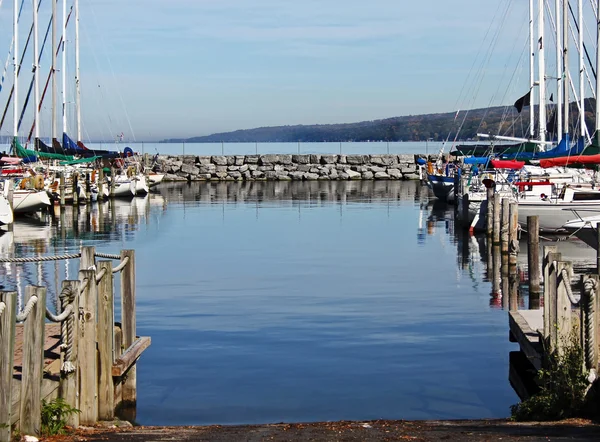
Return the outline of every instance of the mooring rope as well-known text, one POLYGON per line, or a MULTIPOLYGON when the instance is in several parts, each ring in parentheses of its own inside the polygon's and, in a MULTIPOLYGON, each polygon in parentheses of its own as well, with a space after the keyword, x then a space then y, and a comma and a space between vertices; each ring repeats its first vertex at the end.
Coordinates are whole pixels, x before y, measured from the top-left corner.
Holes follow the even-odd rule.
POLYGON ((570 301, 573 306, 579 306, 579 301, 575 299, 574 295, 573 295, 571 286, 570 281, 570 276, 568 271, 564 268, 563 268, 561 272, 562 282, 564 283, 567 295, 570 301))
POLYGON ((112 254, 99 253, 95 253, 96 258, 97 257, 109 259, 120 260, 121 258, 121 256, 120 255, 112 254))
MULTIPOLYGON (((81 257, 81 251, 80 253, 52 256, 41 256, 20 258, 12 257, 7 258, 5 257, 0 257, 0 262, 26 263, 37 262, 52 261, 63 260, 76 259, 81 257)), ((122 256, 114 254, 99 253, 95 253, 96 258, 97 257, 109 259, 120 260, 122 256)))
POLYGON ((86 289, 88 285, 90 279, 86 278, 81 281, 79 291, 79 295, 81 295, 86 289))
MULTIPOLYGON (((75 366, 71 360, 73 347, 73 339, 76 311, 73 315, 69 314, 68 319, 61 322, 61 335, 64 341, 61 346, 61 350, 65 352, 61 369, 62 373, 70 373, 75 371, 75 366)), ((75 299, 75 295, 70 287, 65 287, 59 296, 64 311, 73 310, 73 302, 75 299)))
POLYGON ((584 321, 585 333, 584 348, 585 352, 586 364, 588 368, 593 368, 596 353, 595 344, 595 329, 594 325, 595 303, 597 281, 593 278, 589 278, 584 281, 583 287, 586 300, 584 321))
POLYGON ((65 321, 73 311, 73 306, 74 305, 70 304, 60 313, 61 314, 55 315, 47 308, 46 309, 46 318, 52 322, 61 323, 65 321))
POLYGON ((97 274, 96 277, 96 281, 97 283, 100 282, 106 273, 106 268, 102 268, 97 274))
POLYGON ((22 312, 17 314, 16 317, 17 322, 21 322, 25 321, 36 303, 38 299, 36 295, 33 295, 28 301, 22 312))
POLYGON ((125 256, 123 260, 120 263, 120 264, 113 268, 112 271, 114 273, 121 271, 127 264, 129 261, 129 256, 125 256))

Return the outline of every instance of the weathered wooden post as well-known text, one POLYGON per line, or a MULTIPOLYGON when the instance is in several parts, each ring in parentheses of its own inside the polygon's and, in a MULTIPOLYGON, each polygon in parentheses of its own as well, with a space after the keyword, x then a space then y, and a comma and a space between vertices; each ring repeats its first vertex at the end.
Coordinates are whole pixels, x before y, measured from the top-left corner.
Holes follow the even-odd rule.
POLYGON ((111 171, 110 188, 110 197, 113 198, 114 198, 115 185, 116 173, 116 169, 113 167, 111 167, 111 171))
POLYGON ((31 435, 39 435, 41 428, 41 392, 44 363, 44 344, 46 301, 46 288, 38 286, 27 286, 25 292, 25 298, 26 306, 23 312, 27 312, 27 306, 32 299, 37 298, 24 322, 23 351, 21 394, 19 417, 19 429, 22 434, 31 435))
POLYGON ((91 246, 87 246, 81 248, 80 269, 83 270, 87 270, 92 269, 95 265, 95 247, 91 246))
MULTIPOLYGON (((121 250, 121 261, 128 259, 127 263, 121 272, 121 299, 122 305, 121 309, 122 319, 122 337, 124 349, 128 349, 136 339, 136 312, 135 308, 136 292, 135 257, 135 250, 121 250)), ((127 373, 127 377, 122 386, 122 400, 127 405, 135 405, 137 400, 136 383, 136 367, 133 365, 127 373)))
POLYGON ((487 206, 486 217, 486 232, 488 240, 492 238, 493 234, 494 220, 494 197, 495 193, 493 187, 489 187, 486 189, 487 195, 486 202, 487 206))
POLYGON ((557 319, 556 304, 556 293, 557 281, 556 262, 561 260, 561 254, 557 252, 557 246, 544 246, 544 262, 543 266, 544 280, 544 308, 543 312, 544 318, 544 337, 548 343, 549 350, 553 349, 556 344, 556 323, 557 319))
POLYGON ((500 194, 496 193, 494 194, 493 205, 494 206, 493 213, 493 238, 492 240, 494 245, 500 245, 501 221, 501 198, 500 194))
POLYGON ((596 224, 597 239, 598 241, 596 252, 597 250, 596 260, 597 264, 596 269, 596 273, 600 275, 600 222, 596 224))
POLYGON ((103 167, 100 167, 98 171, 97 185, 98 187, 98 197, 99 201, 104 199, 104 194, 103 190, 104 186, 104 172, 103 167))
POLYGON ((82 315, 80 319, 78 356, 80 381, 79 389, 80 411, 80 424, 87 425, 93 425, 98 419, 98 384, 97 355, 96 345, 97 341, 96 327, 97 315, 97 304, 98 298, 97 294, 96 275, 95 270, 80 270, 79 274, 80 286, 80 310, 82 315))
POLYGON ((72 182, 72 189, 73 205, 77 205, 79 201, 77 187, 78 189, 78 175, 75 171, 71 176, 72 182))
POLYGON ((512 266, 516 266, 519 249, 518 230, 519 230, 518 215, 518 203, 514 201, 509 203, 509 264, 512 266))
POLYGON ((555 347, 559 353, 563 352, 565 347, 570 344, 571 333, 573 329, 573 322, 572 303, 569 295, 571 292, 571 279, 573 272, 572 264, 570 262, 558 261, 556 271, 557 278, 556 297, 556 330, 557 338, 555 347))
POLYGON ((540 296, 541 292, 540 275, 539 239, 539 220, 538 216, 527 216, 527 223, 528 247, 528 264, 529 286, 529 309, 540 309, 540 296))
POLYGON ((64 208, 65 204, 65 192, 66 188, 65 187, 65 178, 64 173, 60 172, 59 184, 60 204, 61 208, 64 208))
POLYGON ((580 337, 584 353, 584 357, 585 365, 588 370, 598 368, 600 344, 600 334, 598 317, 600 304, 598 293, 598 289, 600 288, 598 275, 582 275, 580 279, 580 291, 581 295, 580 306, 580 337))
MULTIPOLYGON (((68 294, 68 296, 61 296, 61 311, 65 310, 68 304, 72 303, 73 307, 73 313, 66 321, 61 328, 61 341, 64 348, 61 354, 61 378, 59 384, 59 397, 63 398, 67 404, 74 408, 79 409, 79 375, 80 367, 78 361, 79 340, 80 330, 79 299, 79 292, 80 282, 77 280, 64 280, 62 284, 61 294, 68 294)), ((67 423, 74 427, 79 427, 79 413, 74 413, 67 417, 67 423)))
POLYGON ((0 291, 0 442, 11 442, 11 424, 12 402, 11 394, 12 390, 13 366, 15 338, 16 311, 17 299, 17 292, 0 291))
POLYGON ((508 198, 502 198, 501 221, 501 250, 503 254, 507 254, 509 250, 509 236, 510 206, 510 202, 508 198))
POLYGON ((102 276, 98 284, 98 316, 97 333, 99 357, 98 415, 100 420, 112 420, 114 416, 115 405, 114 400, 114 386, 112 372, 114 348, 114 301, 113 284, 112 261, 107 260, 98 262, 98 276, 102 276))
MULTIPOLYGON (((123 339, 122 328, 116 325, 113 327, 114 333, 114 339, 113 360, 120 358, 123 353, 123 339)), ((115 384, 114 389, 114 403, 116 407, 123 401, 122 394, 122 381, 120 381, 115 384)))

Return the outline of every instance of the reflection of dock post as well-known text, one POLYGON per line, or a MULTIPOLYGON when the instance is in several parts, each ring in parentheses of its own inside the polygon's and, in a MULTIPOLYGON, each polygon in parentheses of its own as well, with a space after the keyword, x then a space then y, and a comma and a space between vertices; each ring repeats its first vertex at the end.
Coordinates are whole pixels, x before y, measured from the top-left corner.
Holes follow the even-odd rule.
POLYGON ((527 223, 528 245, 528 259, 529 293, 529 309, 540 309, 540 295, 541 291, 540 287, 540 268, 539 245, 539 220, 538 216, 527 216, 527 223))
POLYGON ((78 182, 79 178, 78 173, 74 172, 71 176, 72 180, 72 190, 73 204, 74 206, 78 205, 79 199, 78 190, 78 182))
POLYGON ((111 171, 110 190, 110 197, 113 198, 114 198, 115 181, 116 175, 116 169, 111 167, 111 171))
POLYGON ((501 251, 503 254, 507 254, 509 250, 509 243, 508 245, 509 237, 509 222, 510 218, 509 214, 510 206, 510 201, 506 198, 502 198, 501 223, 500 235, 501 245, 501 251))
POLYGON ((495 194, 493 186, 486 189, 487 194, 486 205, 487 203, 486 224, 486 233, 488 240, 492 238, 493 234, 494 222, 494 196, 495 194))
POLYGON ((494 296, 502 296, 501 285, 501 252, 499 246, 495 245, 492 250, 492 279, 492 291, 494 296))
POLYGON ((495 192, 493 200, 493 244, 496 245, 500 244, 501 220, 501 198, 500 194, 496 193, 495 192))
POLYGON ((468 192, 465 192, 462 197, 462 222, 464 226, 464 227, 468 229, 470 224, 469 221, 469 196, 468 192))
POLYGON ((550 345, 549 351, 553 350, 553 346, 556 341, 556 319, 557 315, 556 308, 556 288, 557 284, 556 261, 561 260, 561 254, 557 252, 557 246, 544 246, 544 261, 543 265, 544 287, 544 307, 543 311, 544 331, 544 338, 550 345))

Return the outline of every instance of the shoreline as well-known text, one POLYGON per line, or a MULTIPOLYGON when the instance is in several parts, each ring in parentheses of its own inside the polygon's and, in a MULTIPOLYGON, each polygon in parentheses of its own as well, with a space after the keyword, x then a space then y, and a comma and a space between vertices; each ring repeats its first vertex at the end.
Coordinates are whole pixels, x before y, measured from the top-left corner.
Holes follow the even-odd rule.
POLYGON ((79 441, 98 442, 145 441, 149 442, 167 440, 190 441, 256 441, 263 440, 286 441, 377 441, 412 440, 424 442, 446 440, 466 441, 464 442, 507 440, 518 442, 525 441, 571 440, 582 441, 600 440, 600 425, 589 420, 573 419, 556 422, 513 422, 508 419, 481 419, 479 420, 425 420, 419 421, 389 420, 317 422, 312 423, 237 425, 183 426, 176 427, 168 426, 117 427, 111 421, 94 428, 80 428, 70 435, 49 437, 40 440, 71 442, 79 441))

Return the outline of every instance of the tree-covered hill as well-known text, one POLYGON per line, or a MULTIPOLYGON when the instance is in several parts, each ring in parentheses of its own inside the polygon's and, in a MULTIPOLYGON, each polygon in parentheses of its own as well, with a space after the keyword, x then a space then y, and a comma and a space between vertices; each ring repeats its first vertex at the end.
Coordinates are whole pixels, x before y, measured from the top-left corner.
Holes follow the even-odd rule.
MULTIPOLYGON (((393 141, 423 141, 427 140, 442 141, 448 138, 463 140, 475 139, 478 133, 484 133, 520 137, 527 137, 529 121, 529 107, 524 108, 520 114, 513 106, 476 109, 457 113, 442 113, 394 117, 386 119, 342 124, 306 125, 263 127, 182 139, 168 139, 163 142, 286 142, 393 141)), ((595 99, 587 99, 586 104, 586 122, 591 135, 594 131, 595 99)), ((571 115, 577 118, 578 112, 576 104, 571 103, 571 115)), ((550 107, 547 114, 551 117, 553 111, 550 107)), ((533 110, 537 113, 537 108, 533 110)))

